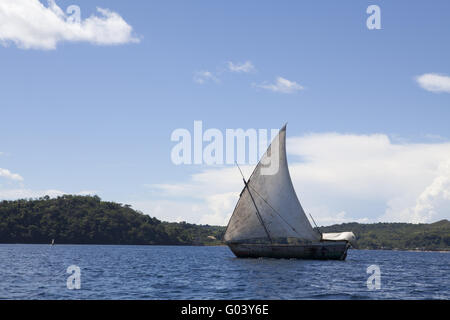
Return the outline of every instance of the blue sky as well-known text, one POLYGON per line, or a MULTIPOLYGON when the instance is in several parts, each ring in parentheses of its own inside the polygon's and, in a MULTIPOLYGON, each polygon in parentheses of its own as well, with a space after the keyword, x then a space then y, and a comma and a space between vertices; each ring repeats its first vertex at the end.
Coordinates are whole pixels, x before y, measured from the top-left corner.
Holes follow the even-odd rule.
MULTIPOLYGON (((1 32, 8 21, 0 25, 0 107, 1 113, 0 168, 23 177, 17 180, 0 174, 0 197, 4 199, 43 194, 50 190, 67 193, 95 192, 104 199, 132 204, 146 213, 162 219, 224 224, 231 211, 241 180, 216 193, 198 197, 189 192, 169 193, 168 186, 182 186, 191 190, 211 189, 210 185, 200 183, 194 178, 213 168, 229 177, 227 169, 173 164, 169 155, 174 144, 169 137, 176 128, 192 129, 194 120, 202 120, 204 128, 278 128, 289 121, 288 136, 310 151, 306 156, 321 154, 307 148, 312 134, 325 144, 335 138, 347 145, 347 138, 368 138, 361 145, 369 145, 378 136, 386 146, 386 155, 380 163, 380 172, 391 163, 405 157, 389 158, 393 153, 411 147, 411 154, 423 155, 429 147, 436 147, 436 156, 424 160, 405 176, 417 176, 417 186, 406 195, 401 190, 378 198, 376 187, 363 195, 353 192, 339 196, 340 201, 322 195, 320 186, 310 196, 301 175, 295 184, 304 207, 318 208, 316 213, 324 223, 340 221, 332 218, 340 215, 343 221, 352 220, 368 221, 387 220, 416 221, 410 217, 429 187, 439 185, 437 204, 431 204, 433 214, 421 214, 417 221, 430 221, 450 216, 445 161, 450 158, 450 95, 448 91, 434 92, 420 86, 416 77, 427 74, 443 75, 444 87, 450 72, 450 1, 282 1, 133 1, 85 1, 72 0, 55 2, 63 10, 72 4, 80 6, 82 20, 96 13, 96 7, 107 8, 116 13, 132 28, 131 41, 110 45, 99 45, 89 40, 58 42, 55 48, 25 48, 1 32), (302 86, 303 90, 287 93, 265 90, 261 85, 274 83, 278 76, 302 86), (381 7, 381 30, 368 30, 366 7, 375 3, 381 7), (252 72, 230 72, 227 63, 242 64, 248 61, 255 67, 252 72), (194 79, 195 73, 207 70, 219 80, 199 84, 194 79), (218 197, 226 203, 218 209, 210 204, 218 197), (385 215, 390 210, 408 212, 400 215, 385 215), (208 219, 208 208, 216 213, 208 219), (391 203, 403 202, 399 209, 391 203)), ((292 164, 301 163, 302 151, 289 151, 292 164)), ((367 185, 376 184, 373 179, 367 179, 367 185)), ((357 155, 366 154, 363 147, 357 155)))

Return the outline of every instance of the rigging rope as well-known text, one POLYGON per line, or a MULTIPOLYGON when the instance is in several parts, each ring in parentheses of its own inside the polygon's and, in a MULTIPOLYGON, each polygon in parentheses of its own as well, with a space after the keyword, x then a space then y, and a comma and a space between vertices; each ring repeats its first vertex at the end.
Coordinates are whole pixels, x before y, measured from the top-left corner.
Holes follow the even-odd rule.
POLYGON ((300 236, 301 236, 298 231, 285 220, 279 212, 275 209, 259 194, 257 190, 250 185, 248 185, 268 206, 286 223, 290 228, 300 236))

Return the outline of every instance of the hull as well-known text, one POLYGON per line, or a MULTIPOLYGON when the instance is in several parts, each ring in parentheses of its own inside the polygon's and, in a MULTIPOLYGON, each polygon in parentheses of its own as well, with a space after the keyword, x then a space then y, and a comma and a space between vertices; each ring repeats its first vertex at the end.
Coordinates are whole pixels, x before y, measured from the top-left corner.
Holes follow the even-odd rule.
POLYGON ((256 244, 234 243, 229 243, 227 244, 233 253, 239 258, 258 258, 262 257, 273 258, 302 259, 325 260, 345 260, 349 244, 345 241, 338 241, 328 242, 326 241, 317 243, 301 245, 277 244, 256 244))

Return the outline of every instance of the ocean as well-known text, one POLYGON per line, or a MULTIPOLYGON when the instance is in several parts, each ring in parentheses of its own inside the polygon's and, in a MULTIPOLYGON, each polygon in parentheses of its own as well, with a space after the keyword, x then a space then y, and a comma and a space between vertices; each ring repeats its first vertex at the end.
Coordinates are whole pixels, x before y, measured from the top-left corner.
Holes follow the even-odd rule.
POLYGON ((349 250, 346 261, 324 261, 285 259, 237 259, 227 247, 161 246, 72 245, 41 245, 1 244, 0 249, 0 299, 450 299, 450 253, 371 250, 349 250))

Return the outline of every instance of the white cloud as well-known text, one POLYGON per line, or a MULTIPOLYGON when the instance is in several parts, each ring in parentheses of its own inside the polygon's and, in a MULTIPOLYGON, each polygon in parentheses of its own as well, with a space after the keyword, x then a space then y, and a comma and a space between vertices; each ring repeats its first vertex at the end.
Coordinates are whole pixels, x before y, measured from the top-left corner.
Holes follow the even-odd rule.
POLYGON ((12 173, 9 170, 0 168, 0 177, 2 177, 15 181, 22 181, 24 180, 23 177, 18 174, 12 173))
POLYGON ((98 194, 98 192, 94 190, 85 190, 78 192, 77 195, 86 196, 92 196, 98 194))
POLYGON ((224 72, 243 73, 247 73, 251 72, 255 70, 255 68, 251 61, 247 61, 244 63, 235 63, 231 62, 227 62, 227 67, 225 68, 221 67, 216 69, 216 72, 212 72, 207 70, 198 71, 194 72, 193 81, 199 84, 204 84, 208 82, 213 82, 217 83, 221 82, 220 77, 224 72))
POLYGON ((421 87, 426 90, 429 91, 437 93, 442 92, 450 93, 450 77, 448 76, 432 73, 429 73, 416 77, 416 80, 421 87))
POLYGON ((47 195, 51 197, 55 197, 64 195, 65 193, 61 191, 57 190, 41 190, 19 189, 11 189, 9 190, 0 190, 0 199, 3 200, 13 200, 20 199, 35 198, 42 197, 47 195))
POLYGON ((255 68, 251 61, 247 61, 244 63, 234 63, 230 61, 228 63, 227 61, 228 69, 229 71, 239 73, 247 73, 251 72, 255 70, 255 68))
POLYGON ((199 72, 195 72, 194 75, 193 79, 196 83, 201 84, 203 84, 210 81, 215 82, 219 82, 219 79, 213 74, 209 71, 197 71, 199 72))
POLYGON ((414 205, 408 207, 408 202, 401 198, 394 199, 389 202, 389 207, 382 218, 387 220, 400 221, 407 219, 407 220, 415 223, 435 221, 439 219, 450 218, 450 160, 442 162, 439 166, 437 174, 433 180, 423 191, 417 198, 414 205))
POLYGON ((2 0, 0 3, 0 40, 5 46, 12 42, 18 47, 24 49, 36 49, 47 50, 56 49, 58 42, 87 42, 98 45, 116 45, 140 41, 132 35, 133 28, 117 13, 107 9, 97 8, 99 15, 93 15, 79 22, 74 22, 70 21, 71 17, 65 14, 61 8, 57 6, 54 0, 49 0, 47 8, 38 0, 2 0))
MULTIPOLYGON (((53 189, 41 190, 35 190, 23 188, 17 188, 15 189, 0 189, 0 200, 15 200, 20 199, 37 198, 45 196, 48 196, 52 198, 60 196, 67 194, 72 194, 58 190, 53 189)), ((96 194, 96 191, 83 191, 73 194, 83 196, 96 194)))
MULTIPOLYGON (((431 222, 441 219, 450 219, 450 142, 418 143, 394 143, 386 134, 359 135, 351 134, 324 133, 288 138, 288 152, 290 156, 290 171, 295 188, 305 211, 312 214, 319 225, 354 221, 361 222, 393 221, 412 222, 431 222)), ((164 220, 174 216, 183 216, 185 221, 225 225, 230 217, 243 186, 239 171, 235 168, 226 167, 206 170, 192 175, 189 181, 182 183, 163 184, 152 186, 167 198, 166 203, 158 202, 158 211, 149 210, 144 212, 164 220)), ((250 175, 252 167, 244 166, 246 177, 250 175)))
POLYGON ((280 93, 293 93, 299 91, 304 90, 304 87, 294 81, 291 81, 287 79, 281 77, 277 77, 275 83, 271 84, 265 83, 257 85, 258 84, 254 84, 254 86, 260 88, 280 93))
MULTIPOLYGON (((159 184, 147 186, 157 191, 158 200, 138 201, 132 203, 133 207, 159 219, 170 221, 187 221, 193 223, 197 223, 215 225, 226 225, 238 198, 242 187, 242 179, 239 172, 236 168, 225 167, 218 169, 209 169, 192 175, 190 181, 183 183, 159 184), (161 196, 169 199, 161 200, 161 196)), ((251 166, 240 166, 246 176, 250 176, 252 168, 251 166)))
POLYGON ((445 137, 442 136, 437 134, 425 134, 424 137, 431 140, 441 140, 441 141, 445 140, 445 137))
POLYGON ((145 201, 137 201, 131 203, 134 209, 139 210, 153 217, 156 217, 165 221, 177 222, 186 221, 192 223, 216 225, 224 225, 227 223, 226 218, 222 213, 218 214, 213 213, 206 203, 194 199, 190 201, 182 201, 184 200, 176 201, 163 200, 145 201))
MULTIPOLYGON (((324 205, 313 207, 308 208, 307 215, 310 219, 309 214, 313 215, 314 220, 319 226, 323 225, 327 225, 338 224, 349 222, 368 223, 372 221, 368 217, 360 218, 349 217, 347 213, 344 211, 337 212, 324 205)), ((313 221, 310 222, 313 223, 313 221)))

